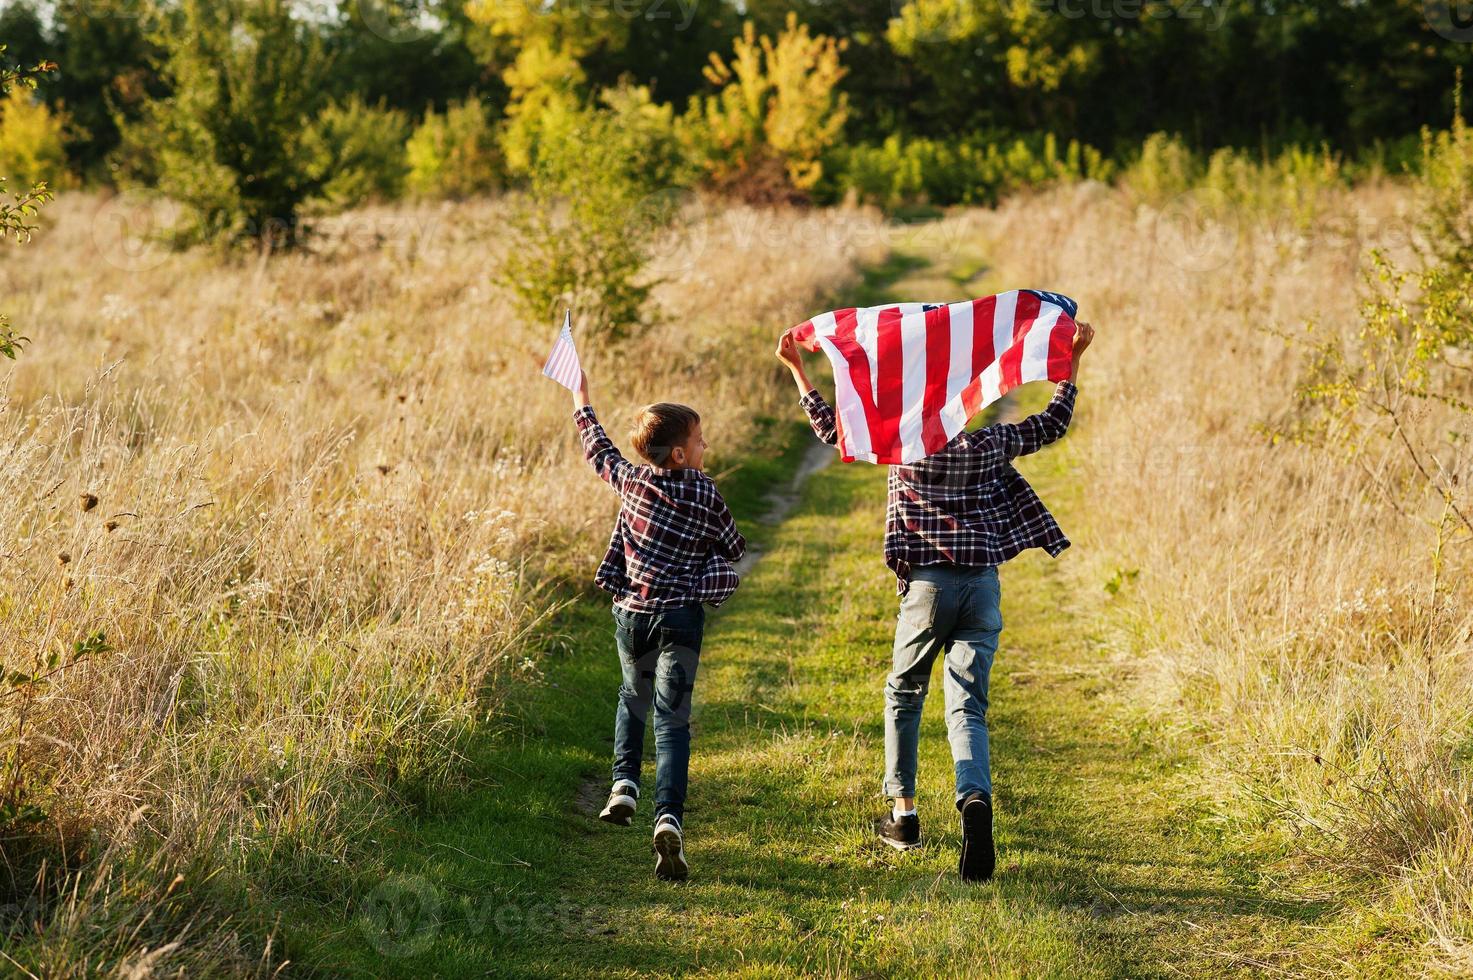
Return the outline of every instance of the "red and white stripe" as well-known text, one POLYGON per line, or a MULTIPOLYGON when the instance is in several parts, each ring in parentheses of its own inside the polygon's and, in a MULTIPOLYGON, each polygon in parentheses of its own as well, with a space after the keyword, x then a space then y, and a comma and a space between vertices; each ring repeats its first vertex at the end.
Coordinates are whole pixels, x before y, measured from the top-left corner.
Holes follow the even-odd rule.
POLYGON ((1075 321, 1070 312, 1031 291, 1014 291, 950 305, 911 303, 827 312, 794 328, 793 338, 806 349, 825 353, 834 369, 839 445, 843 460, 908 465, 942 449, 983 408, 1019 385, 1036 380, 1064 381, 1069 377, 1075 321))
POLYGON ((582 375, 582 370, 571 332, 571 316, 569 310, 565 315, 565 321, 554 347, 543 369, 543 374, 552 379, 571 391, 577 392, 582 375))

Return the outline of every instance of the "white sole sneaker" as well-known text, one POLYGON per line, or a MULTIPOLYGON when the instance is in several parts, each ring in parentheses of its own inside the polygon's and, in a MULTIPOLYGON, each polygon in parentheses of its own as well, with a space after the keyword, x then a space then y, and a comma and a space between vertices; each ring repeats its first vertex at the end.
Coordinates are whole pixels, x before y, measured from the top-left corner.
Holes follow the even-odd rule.
POLYGON ((669 881, 683 881, 688 877, 689 867, 683 851, 683 836, 678 826, 669 821, 662 821, 654 832, 653 849, 656 856, 655 874, 658 879, 669 881))
POLYGON ((631 784, 621 782, 615 786, 606 805, 599 815, 599 820, 621 826, 630 826, 637 807, 637 790, 629 793, 628 788, 631 784))
POLYGON ((902 852, 908 852, 922 848, 922 843, 918 841, 914 843, 908 843, 894 840, 884 836, 879 836, 879 839, 892 848, 902 852))

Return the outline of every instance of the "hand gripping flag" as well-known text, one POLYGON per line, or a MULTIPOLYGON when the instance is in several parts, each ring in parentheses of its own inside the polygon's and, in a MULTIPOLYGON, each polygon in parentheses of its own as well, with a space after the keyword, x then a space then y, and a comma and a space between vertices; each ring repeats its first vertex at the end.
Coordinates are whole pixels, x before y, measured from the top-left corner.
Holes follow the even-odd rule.
POLYGON ((1020 384, 1036 380, 1066 381, 1070 373, 1077 304, 1063 295, 1024 289, 952 304, 907 303, 861 309, 845 309, 822 314, 794 328, 793 338, 808 351, 823 351, 834 369, 840 453, 845 462, 860 460, 886 464, 912 464, 941 449, 983 408, 1020 384))
POLYGON ((543 369, 544 374, 571 391, 577 392, 582 374, 581 366, 571 332, 571 312, 567 311, 565 320, 553 349, 543 369))

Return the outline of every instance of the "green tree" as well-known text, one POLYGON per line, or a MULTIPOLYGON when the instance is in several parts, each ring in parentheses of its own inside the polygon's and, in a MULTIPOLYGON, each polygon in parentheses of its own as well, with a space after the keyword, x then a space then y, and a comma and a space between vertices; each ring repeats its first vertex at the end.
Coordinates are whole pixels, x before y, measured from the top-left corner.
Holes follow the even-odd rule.
POLYGON ((63 109, 73 122, 66 147, 74 169, 91 180, 111 180, 107 162, 122 138, 117 120, 136 120, 145 102, 168 94, 155 66, 161 55, 149 32, 157 26, 157 0, 91 0, 85 3, 58 3, 55 8, 53 34, 48 47, 63 67, 42 86, 52 109, 63 109))
MULTIPOLYGON (((7 194, 5 189, 6 177, 0 173, 0 238, 12 239, 18 244, 29 241, 35 227, 29 221, 36 215, 38 206, 50 200, 51 196, 44 181, 34 184, 28 191, 15 194, 7 194)), ((7 96, 13 89, 34 89, 38 77, 55 70, 55 63, 42 62, 29 69, 8 67, 4 59, 6 47, 0 44, 0 97, 7 96)), ((7 315, 0 312, 0 356, 14 360, 19 349, 28 339, 14 334, 7 315)))
POLYGON ((417 117, 428 107, 442 107, 471 93, 492 96, 497 107, 505 100, 501 85, 485 73, 469 40, 474 28, 466 14, 464 0, 343 0, 335 5, 334 16, 323 25, 324 45, 334 67, 327 82, 334 98, 342 103, 356 97, 366 104, 397 108, 417 117))
POLYGON ((160 72, 172 92, 167 98, 147 102, 137 123, 123 122, 126 144, 154 173, 166 192, 189 208, 192 220, 180 231, 180 241, 267 239, 273 244, 290 245, 299 238, 298 211, 304 202, 322 192, 327 176, 314 166, 313 124, 323 106, 329 69, 318 30, 294 16, 290 0, 183 0, 153 36, 166 56, 160 72))
POLYGON ((647 273, 654 249, 685 201, 678 184, 687 175, 670 108, 652 103, 646 88, 605 92, 605 108, 574 109, 560 128, 547 131, 537 145, 526 193, 515 205, 509 223, 513 239, 498 277, 524 317, 534 320, 554 319, 564 305, 573 309, 585 333, 615 342, 652 319, 651 292, 656 283, 647 273))

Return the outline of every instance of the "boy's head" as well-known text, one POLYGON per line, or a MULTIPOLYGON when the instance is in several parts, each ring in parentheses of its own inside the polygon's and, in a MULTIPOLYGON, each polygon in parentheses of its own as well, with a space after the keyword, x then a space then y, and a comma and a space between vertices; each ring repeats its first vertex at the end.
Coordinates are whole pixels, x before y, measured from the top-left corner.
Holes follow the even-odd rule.
POLYGON ((640 456, 655 466, 672 469, 701 469, 706 444, 702 438, 700 417, 696 411, 688 406, 671 403, 656 403, 639 410, 631 435, 631 442, 640 456))

